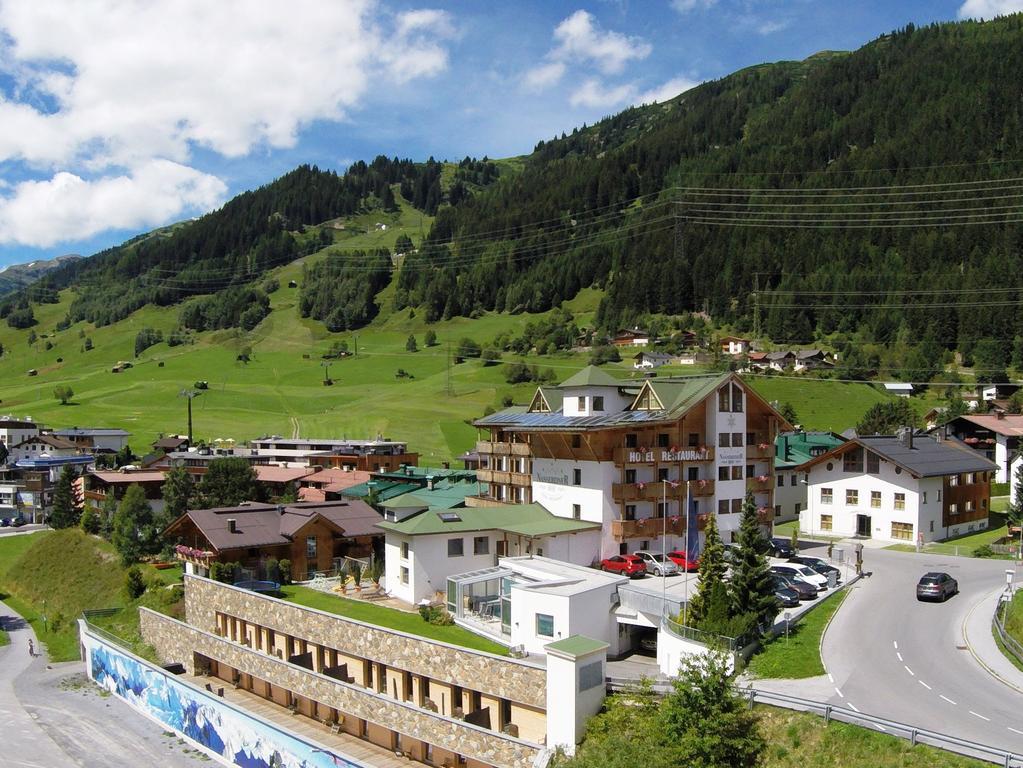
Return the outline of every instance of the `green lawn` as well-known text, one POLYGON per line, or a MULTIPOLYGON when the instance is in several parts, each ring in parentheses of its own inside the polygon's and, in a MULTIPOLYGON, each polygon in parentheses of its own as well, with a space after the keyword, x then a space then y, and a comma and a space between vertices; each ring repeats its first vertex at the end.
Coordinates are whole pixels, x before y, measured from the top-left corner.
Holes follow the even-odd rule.
POLYGON ((503 655, 507 655, 507 648, 455 625, 437 626, 427 623, 416 613, 410 613, 366 602, 348 599, 328 594, 299 585, 290 585, 282 588, 284 600, 349 618, 370 623, 430 639, 437 640, 467 648, 503 655))
POLYGON ((782 635, 767 642, 749 661, 748 669, 755 677, 791 679, 812 677, 825 674, 825 669, 821 660, 819 648, 822 635, 831 618, 845 599, 848 590, 843 590, 836 595, 827 599, 807 614, 805 619, 791 628, 788 638, 782 635))
POLYGON ((876 403, 892 399, 888 395, 869 385, 845 383, 809 378, 802 380, 790 378, 754 377, 750 380, 753 387, 765 400, 791 403, 797 415, 799 424, 805 429, 839 432, 855 425, 869 408, 876 403))
MULTIPOLYGON (((924 553, 958 556, 973 556, 974 550, 981 546, 993 544, 1007 535, 1007 526, 1002 523, 1003 517, 999 514, 993 514, 989 522, 989 527, 981 531, 940 542, 926 543, 923 548, 924 553)), ((909 552, 916 552, 916 546, 908 544, 899 544, 886 547, 891 550, 909 552)), ((1012 555, 996 555, 991 556, 996 559, 1012 559, 1012 555)), ((996 513, 994 501, 992 499, 992 510, 996 513)))

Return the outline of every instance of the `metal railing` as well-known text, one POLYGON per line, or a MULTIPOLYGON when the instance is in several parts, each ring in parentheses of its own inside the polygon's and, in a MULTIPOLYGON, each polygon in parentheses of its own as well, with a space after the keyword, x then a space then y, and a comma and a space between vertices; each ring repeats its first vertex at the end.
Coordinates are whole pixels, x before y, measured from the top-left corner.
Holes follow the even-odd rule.
POLYGON ((1018 768, 1023 765, 1023 755, 916 726, 894 721, 826 703, 750 688, 736 690, 749 701, 750 707, 757 703, 819 714, 829 723, 832 719, 855 725, 867 725, 895 736, 909 740, 912 746, 923 744, 1002 765, 1006 768, 1018 768))
POLYGON ((681 624, 669 617, 664 617, 664 627, 674 635, 680 638, 701 644, 710 647, 734 652, 745 644, 745 638, 737 638, 719 635, 681 624))
POLYGON ((1004 624, 1005 619, 1004 615, 1010 601, 1000 600, 992 619, 992 626, 997 636, 1002 643, 1004 647, 1019 663, 1023 664, 1023 646, 1013 637, 1006 630, 1004 624))

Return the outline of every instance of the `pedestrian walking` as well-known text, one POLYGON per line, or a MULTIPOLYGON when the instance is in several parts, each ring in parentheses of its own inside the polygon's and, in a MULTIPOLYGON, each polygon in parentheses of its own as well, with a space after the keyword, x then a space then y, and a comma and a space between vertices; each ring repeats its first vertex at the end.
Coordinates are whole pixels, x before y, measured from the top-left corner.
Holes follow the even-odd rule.
POLYGON ((32 639, 29 639, 28 644, 28 648, 30 657, 34 657, 35 655, 34 648, 34 644, 32 639))

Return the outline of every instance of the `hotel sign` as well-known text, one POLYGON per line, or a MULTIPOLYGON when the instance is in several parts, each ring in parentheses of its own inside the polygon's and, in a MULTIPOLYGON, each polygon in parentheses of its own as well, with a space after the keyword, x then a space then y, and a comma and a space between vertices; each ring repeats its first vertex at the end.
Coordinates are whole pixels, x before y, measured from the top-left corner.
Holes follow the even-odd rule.
POLYGON ((634 450, 628 452, 628 463, 651 463, 657 460, 665 462, 700 461, 708 459, 708 450, 692 448, 683 450, 663 450, 655 451, 651 450, 645 451, 634 450), (655 455, 659 453, 660 458, 655 460, 655 455))
POLYGON ((538 473, 533 473, 533 479, 538 482, 561 485, 570 485, 571 483, 568 474, 556 475, 550 475, 538 473))

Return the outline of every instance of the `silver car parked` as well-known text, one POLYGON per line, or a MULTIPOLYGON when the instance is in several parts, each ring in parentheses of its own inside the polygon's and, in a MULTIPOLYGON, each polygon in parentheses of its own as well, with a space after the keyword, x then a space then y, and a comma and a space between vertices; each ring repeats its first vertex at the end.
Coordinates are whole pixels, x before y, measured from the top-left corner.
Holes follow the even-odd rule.
POLYGON ((633 553, 636 556, 642 559, 646 564, 648 573, 657 576, 666 576, 677 575, 679 572, 678 566, 671 560, 667 558, 661 553, 653 553, 649 551, 641 550, 633 553))

